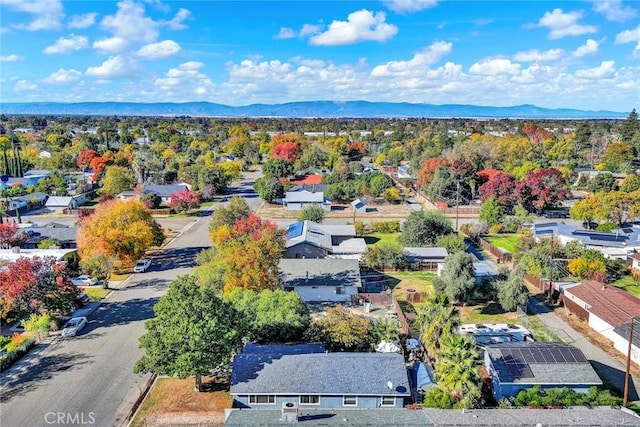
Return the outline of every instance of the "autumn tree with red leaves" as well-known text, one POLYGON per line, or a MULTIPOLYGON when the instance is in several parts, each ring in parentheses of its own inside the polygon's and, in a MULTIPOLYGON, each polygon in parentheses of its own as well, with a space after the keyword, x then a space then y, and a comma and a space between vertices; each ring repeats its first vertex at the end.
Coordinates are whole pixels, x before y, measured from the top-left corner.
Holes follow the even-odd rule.
POLYGON ((436 170, 438 166, 448 166, 447 160, 438 157, 429 158, 424 160, 418 172, 417 177, 417 184, 419 188, 423 188, 430 184, 434 177, 436 170))
POLYGON ((22 257, 7 266, 6 270, 0 271, 0 293, 1 315, 3 319, 14 318, 21 318, 25 315, 33 313, 42 314, 52 314, 58 312, 67 314, 78 296, 78 290, 71 282, 65 271, 65 263, 58 261, 53 257, 36 257, 30 258, 22 257))
POLYGON ((5 222, 0 224, 0 248, 8 249, 12 246, 17 236, 18 230, 19 232, 19 227, 17 223, 13 222, 5 222))
POLYGON ((94 182, 98 182, 102 176, 103 173, 106 167, 111 161, 109 158, 103 157, 94 157, 90 162, 90 167, 93 171, 93 176, 92 178, 94 182))
POLYGON ((359 160, 367 153, 364 141, 357 141, 352 143, 351 143, 347 149, 347 158, 354 160, 359 160))
POLYGON ((554 207, 560 201, 570 198, 570 191, 564 189, 565 181, 560 170, 553 168, 548 168, 529 172, 523 181, 517 185, 516 190, 518 201, 528 212, 540 211, 547 208, 554 207))
POLYGON ((89 149, 84 149, 80 151, 78 156, 77 163, 78 166, 84 169, 90 167, 91 162, 95 157, 100 157, 97 151, 89 149))
POLYGON ((168 206, 172 209, 177 213, 185 212, 194 209, 198 208, 200 205, 200 196, 197 194, 189 190, 184 190, 171 194, 168 206))
POLYGON ((480 175, 487 170, 477 173, 481 176, 490 176, 490 178, 478 188, 480 199, 483 201, 494 195, 498 204, 504 207, 510 207, 517 202, 517 198, 516 187, 518 183, 516 177, 501 171, 497 171, 497 173, 484 174, 480 175))
POLYGON ((284 142, 274 146, 272 153, 272 158, 276 159, 279 158, 288 160, 293 164, 301 152, 301 149, 299 144, 295 142, 284 142))

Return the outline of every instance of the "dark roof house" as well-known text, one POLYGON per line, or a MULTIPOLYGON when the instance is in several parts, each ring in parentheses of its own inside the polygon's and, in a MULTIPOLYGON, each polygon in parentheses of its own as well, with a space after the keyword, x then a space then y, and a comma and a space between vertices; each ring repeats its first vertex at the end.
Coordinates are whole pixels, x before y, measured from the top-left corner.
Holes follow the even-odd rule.
POLYGON ((285 259, 281 260, 279 264, 280 276, 280 282, 283 289, 297 292, 306 302, 350 302, 353 294, 357 293, 362 286, 359 261, 355 259, 285 259))

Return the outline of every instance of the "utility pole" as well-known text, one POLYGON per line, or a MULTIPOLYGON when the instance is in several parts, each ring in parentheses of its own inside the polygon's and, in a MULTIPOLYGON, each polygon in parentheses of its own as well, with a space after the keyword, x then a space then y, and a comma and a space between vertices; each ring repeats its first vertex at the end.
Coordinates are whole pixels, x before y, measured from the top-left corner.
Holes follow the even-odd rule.
POLYGON ((459 211, 459 206, 460 200, 459 202, 460 194, 460 181, 458 180, 455 182, 457 183, 456 190, 456 217, 455 228, 456 234, 458 231, 459 211))
POLYGON ((630 376, 630 369, 632 346, 634 322, 635 320, 632 316, 630 330, 628 340, 628 347, 626 363, 625 378, 624 392, 623 399, 623 407, 627 407, 628 401, 629 382, 630 376))

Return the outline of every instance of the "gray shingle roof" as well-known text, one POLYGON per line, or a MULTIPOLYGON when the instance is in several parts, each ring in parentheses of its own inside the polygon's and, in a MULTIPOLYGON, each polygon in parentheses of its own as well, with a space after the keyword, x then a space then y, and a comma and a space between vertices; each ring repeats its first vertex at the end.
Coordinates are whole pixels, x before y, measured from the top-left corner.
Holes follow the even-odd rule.
POLYGON ((328 250, 332 250, 332 236, 339 236, 343 237, 348 236, 352 237, 356 234, 354 225, 330 225, 320 224, 306 220, 294 223, 289 226, 287 233, 288 239, 286 243, 287 248, 294 246, 303 242, 328 250))
MULTIPOLYGON (((557 426, 591 426, 595 427, 606 426, 640 426, 640 417, 617 408, 603 407, 588 408, 584 407, 571 407, 563 409, 479 409, 453 410, 431 409, 414 410, 386 408, 380 409, 300 409, 299 413, 302 417, 299 421, 306 426, 369 426, 373 427, 448 426, 532 426, 540 425, 552 427, 557 426)), ((233 409, 224 425, 229 427, 260 426, 289 426, 297 424, 281 420, 281 410, 233 409)))
POLYGON ((188 189, 188 186, 185 184, 172 184, 168 185, 145 185, 142 193, 154 193, 160 197, 168 197, 178 192, 183 191, 188 189))
POLYGON ((403 251, 408 262, 429 261, 437 261, 444 260, 448 255, 446 248, 436 247, 405 247, 403 251))
POLYGON ((254 356, 241 354, 234 357, 230 393, 235 395, 246 394, 270 394, 365 395, 410 396, 408 376, 403 355, 392 353, 346 353, 335 353, 283 355, 282 357, 273 359, 268 363, 257 363, 254 356), (388 381, 392 383, 392 390, 387 387, 388 381))
POLYGON ((49 227, 45 226, 43 227, 29 227, 21 231, 30 237, 27 241, 36 243, 43 239, 53 239, 63 243, 75 242, 77 238, 77 227, 49 227))
POLYGON ((280 261, 279 265, 281 285, 286 286, 354 286, 359 287, 362 285, 361 280, 359 262, 357 259, 333 259, 329 258, 321 259, 298 259, 294 258, 288 259, 285 258, 280 261))
POLYGON ((302 191, 288 191, 285 196, 286 203, 314 202, 321 203, 325 200, 323 191, 314 192, 302 191))

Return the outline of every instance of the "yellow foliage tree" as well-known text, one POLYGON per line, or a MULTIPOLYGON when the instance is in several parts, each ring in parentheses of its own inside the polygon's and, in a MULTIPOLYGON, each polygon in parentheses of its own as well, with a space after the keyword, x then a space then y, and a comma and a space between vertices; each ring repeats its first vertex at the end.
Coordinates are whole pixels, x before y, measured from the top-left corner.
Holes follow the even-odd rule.
POLYGON ((77 245, 80 258, 94 254, 98 252, 115 259, 118 266, 123 267, 131 264, 142 256, 150 246, 161 244, 164 238, 162 229, 140 202, 136 200, 123 201, 115 199, 105 203, 101 203, 92 215, 82 219, 79 225, 77 245))

